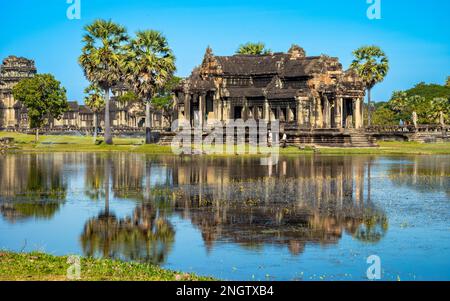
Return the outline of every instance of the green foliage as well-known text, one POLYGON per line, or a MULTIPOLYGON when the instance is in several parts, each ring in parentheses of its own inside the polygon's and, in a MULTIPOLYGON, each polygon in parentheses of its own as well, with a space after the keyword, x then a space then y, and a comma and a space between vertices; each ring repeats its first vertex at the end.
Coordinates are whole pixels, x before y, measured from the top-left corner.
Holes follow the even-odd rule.
POLYGON ((448 76, 446 82, 445 86, 446 84, 446 87, 450 87, 450 76, 448 76))
POLYGON ((251 55, 267 55, 271 53, 271 49, 266 49, 265 44, 261 42, 256 43, 248 42, 248 43, 241 45, 236 52, 236 54, 251 55))
MULTIPOLYGON (((351 64, 350 68, 354 70, 363 81, 368 91, 368 108, 371 108, 371 92, 372 88, 378 83, 383 81, 386 76, 389 69, 389 61, 386 55, 379 47, 375 46, 364 46, 354 51, 353 54, 355 58, 351 64)), ((368 112, 368 125, 371 126, 371 109, 368 112)))
POLYGON ((89 107, 93 112, 99 112, 104 109, 105 106, 104 93, 97 85, 93 84, 92 84, 86 88, 85 92, 87 95, 84 100, 85 105, 89 107))
POLYGON ((13 94, 15 99, 23 103, 26 106, 31 128, 39 128, 44 124, 45 120, 50 118, 59 119, 68 108, 68 106, 65 88, 61 86, 60 82, 55 79, 53 75, 49 74, 39 74, 33 77, 21 80, 13 89, 13 94))
POLYGON ((389 69, 389 61, 386 55, 379 47, 375 46, 364 46, 354 51, 353 54, 355 58, 351 64, 350 68, 356 71, 357 74, 362 78, 365 83, 366 87, 370 90, 378 83, 383 81, 389 69))
POLYGON ((147 30, 145 31, 138 31, 135 38, 127 45, 127 51, 124 62, 124 66, 125 78, 127 82, 132 88, 134 93, 142 99, 148 101, 170 81, 176 69, 175 64, 175 58, 172 51, 169 47, 167 40, 160 32, 153 30, 147 30))
POLYGON ((117 97, 117 100, 120 102, 127 103, 134 102, 140 100, 138 96, 132 91, 127 91, 126 93, 117 97))
POLYGON ((122 74, 121 66, 121 62, 123 58, 124 43, 128 41, 128 37, 125 28, 111 21, 97 20, 84 28, 86 32, 83 38, 84 45, 82 49, 82 53, 79 59, 79 63, 83 69, 85 76, 90 82, 96 84, 105 91, 120 82, 122 74))
POLYGON ((152 103, 154 108, 162 110, 167 113, 172 109, 173 105, 173 101, 172 92, 175 87, 181 82, 182 78, 175 76, 173 76, 162 89, 158 92, 157 96, 153 98, 152 103))
POLYGON ((435 98, 445 98, 450 99, 450 86, 446 85, 431 84, 427 84, 422 82, 410 89, 405 91, 408 97, 409 96, 419 95, 427 99, 427 100, 431 100, 435 98))
POLYGON ((395 91, 388 103, 378 106, 374 114, 374 124, 398 124, 400 120, 412 123, 412 117, 413 111, 417 113, 419 124, 435 124, 439 122, 441 112, 443 113, 447 123, 450 119, 450 87, 432 84, 419 83, 414 87, 405 91, 395 91))
POLYGON ((377 104, 372 116, 372 121, 374 125, 394 125, 398 124, 398 121, 395 113, 386 102, 383 103, 377 104))
MULTIPOLYGON (((209 277, 205 277, 163 269, 155 265, 121 261, 117 260, 88 258, 82 257, 81 262, 82 271, 80 281, 101 281, 105 280, 114 281, 172 281, 176 280, 187 281, 210 281, 215 279, 209 277)), ((11 280, 35 280, 60 281, 69 280, 67 277, 67 270, 70 266, 67 255, 60 257, 42 253, 35 252, 31 253, 17 253, 0 251, 0 281, 11 280)))

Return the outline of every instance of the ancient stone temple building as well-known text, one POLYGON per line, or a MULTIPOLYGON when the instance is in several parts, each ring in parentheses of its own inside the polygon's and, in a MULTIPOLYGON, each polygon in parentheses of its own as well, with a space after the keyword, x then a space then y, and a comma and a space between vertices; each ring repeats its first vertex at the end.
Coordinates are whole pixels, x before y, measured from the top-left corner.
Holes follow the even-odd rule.
POLYGON ((22 57, 10 56, 3 60, 3 62, 0 68, 0 127, 12 127, 17 126, 21 116, 22 105, 14 100, 12 93, 13 86, 23 79, 31 77, 36 74, 36 68, 33 60, 30 60, 22 57))
POLYGON ((210 47, 207 48, 202 64, 194 69, 192 73, 175 91, 179 119, 186 119, 193 123, 204 125, 212 120, 247 119, 263 119, 267 121, 279 120, 281 124, 294 126, 300 129, 340 129, 349 128, 360 129, 363 125, 363 114, 362 106, 365 93, 362 80, 351 71, 345 71, 337 58, 326 56, 307 56, 301 47, 293 45, 287 53, 277 53, 265 55, 249 55, 215 56, 210 47))
MULTIPOLYGON (((12 92, 12 88, 21 80, 25 78, 33 77, 37 72, 34 61, 23 57, 10 56, 5 59, 0 67, 0 129, 9 129, 20 130, 29 128, 29 122, 27 114, 27 108, 20 102, 14 99, 12 92)), ((141 101, 119 101, 118 98, 128 91, 123 85, 118 85, 112 89, 112 96, 110 109, 112 126, 123 129, 139 129, 145 127, 145 109, 141 101)), ((85 105, 81 105, 76 101, 68 101, 69 107, 60 120, 49 120, 48 127, 55 129, 93 129, 94 125, 94 113, 90 108, 85 105)), ((170 120, 161 111, 155 110, 152 113, 152 123, 154 128, 158 129, 170 127, 170 120)), ((99 113, 99 126, 104 127, 104 110, 99 113)))

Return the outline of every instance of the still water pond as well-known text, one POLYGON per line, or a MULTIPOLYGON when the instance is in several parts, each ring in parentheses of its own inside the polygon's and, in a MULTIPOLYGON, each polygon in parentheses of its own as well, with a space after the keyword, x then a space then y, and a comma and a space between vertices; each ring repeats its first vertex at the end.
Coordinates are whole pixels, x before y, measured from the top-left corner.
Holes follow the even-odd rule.
POLYGON ((369 255, 380 256, 383 280, 450 280, 450 156, 387 157, 341 156, 337 157, 319 156, 282 157, 277 166, 262 166, 257 158, 152 157, 140 154, 111 154, 58 153, 54 154, 21 154, 0 157, 0 248, 18 251, 40 250, 56 255, 73 254, 154 263, 166 268, 231 280, 365 280, 369 255))

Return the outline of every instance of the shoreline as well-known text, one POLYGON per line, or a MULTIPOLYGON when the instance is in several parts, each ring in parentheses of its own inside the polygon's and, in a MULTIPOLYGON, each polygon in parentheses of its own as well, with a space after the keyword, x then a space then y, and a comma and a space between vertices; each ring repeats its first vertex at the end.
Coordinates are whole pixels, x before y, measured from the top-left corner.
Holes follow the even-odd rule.
POLYGON ((106 259, 97 259, 84 257, 80 257, 80 279, 68 279, 67 272, 71 265, 68 260, 70 256, 56 256, 40 252, 20 253, 5 251, 0 251, 0 281, 71 281, 75 280, 82 281, 214 281, 213 277, 198 276, 194 274, 173 271, 161 268, 155 265, 106 259))
MULTIPOLYGON (((5 132, 0 132, 0 138, 7 137, 14 138, 14 143, 8 147, 9 148, 1 153, 41 153, 64 152, 93 152, 102 153, 125 152, 140 153, 152 155, 177 155, 173 153, 170 146, 157 144, 145 145, 142 138, 114 138, 115 145, 95 145, 92 137, 78 136, 42 136, 37 144, 34 143, 34 136, 30 135, 5 132)), ((441 143, 429 144, 414 142, 377 142, 381 146, 372 148, 312 147, 307 147, 304 149, 292 146, 285 148, 280 148, 279 154, 284 156, 293 155, 308 155, 312 154, 329 155, 450 155, 450 143, 446 142, 441 143)), ((212 157, 221 157, 264 156, 264 154, 247 154, 240 155, 223 153, 225 154, 203 154, 199 156, 212 157)))

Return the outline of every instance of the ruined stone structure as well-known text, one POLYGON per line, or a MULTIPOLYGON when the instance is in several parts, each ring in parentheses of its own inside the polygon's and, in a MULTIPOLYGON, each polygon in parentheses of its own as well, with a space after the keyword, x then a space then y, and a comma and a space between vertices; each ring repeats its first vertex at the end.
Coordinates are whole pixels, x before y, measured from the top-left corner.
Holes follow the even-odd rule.
POLYGON ((193 124, 205 125, 212 120, 225 121, 231 119, 263 119, 267 121, 279 120, 282 125, 293 126, 297 129, 361 129, 363 125, 362 105, 365 93, 363 82, 351 71, 345 71, 337 58, 326 56, 307 56, 301 47, 295 45, 286 53, 277 53, 266 55, 249 55, 215 56, 210 47, 207 48, 202 64, 193 70, 192 74, 176 89, 176 100, 179 119, 189 120, 193 124))
MULTIPOLYGON (((27 108, 18 101, 15 100, 12 94, 12 89, 21 79, 33 77, 37 72, 34 61, 22 57, 10 56, 5 59, 0 67, 0 129, 29 129, 29 123, 27 115, 27 108)), ((123 95, 127 90, 122 84, 112 89, 111 110, 111 121, 113 127, 138 129, 145 127, 145 109, 141 102, 121 102, 117 100, 118 96, 123 95)), ((60 120, 51 120, 48 127, 65 129, 69 128, 74 129, 92 129, 94 126, 94 112, 88 107, 84 105, 80 105, 77 101, 69 101, 69 109, 64 114, 60 120)), ((170 122, 166 116, 159 111, 152 112, 152 123, 155 128, 159 128, 170 127, 170 122)), ((104 127, 104 111, 99 112, 99 126, 104 127)))
POLYGON ((0 69, 0 127, 12 127, 19 126, 21 120, 25 118, 22 114, 22 105, 18 102, 14 100, 12 93, 12 89, 20 80, 34 76, 37 72, 34 61, 22 57, 10 56, 3 60, 3 63, 0 69))

